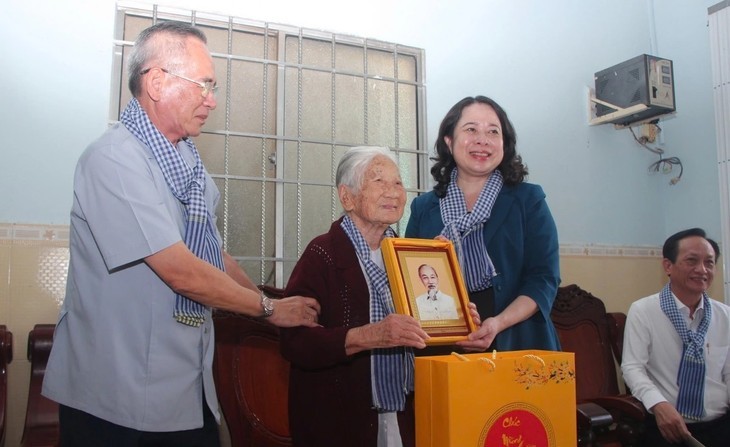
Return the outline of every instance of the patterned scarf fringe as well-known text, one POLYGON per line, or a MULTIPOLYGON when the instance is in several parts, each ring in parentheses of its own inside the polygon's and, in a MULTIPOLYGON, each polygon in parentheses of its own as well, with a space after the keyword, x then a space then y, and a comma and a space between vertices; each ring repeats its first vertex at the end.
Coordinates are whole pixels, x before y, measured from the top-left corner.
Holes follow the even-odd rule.
MULTIPOLYGON (((402 411, 405 407, 406 396, 414 387, 414 356, 412 348, 400 347, 374 349, 371 356, 371 370, 373 386, 373 406, 380 411, 402 411)), ((341 226, 352 242, 359 259, 365 267, 367 278, 371 289, 370 306, 370 322, 375 323, 382 320, 389 314, 394 312, 393 301, 386 272, 381 269, 371 258, 371 251, 368 245, 350 217, 346 215, 342 221, 341 226)), ((397 237, 396 232, 389 226, 385 233, 385 237, 397 237)))
POLYGON ((705 363, 704 354, 704 342, 710 323, 712 311, 708 295, 703 292, 703 307, 704 311, 702 319, 696 333, 690 330, 677 306, 668 283, 660 293, 660 306, 673 325, 683 342, 683 352, 677 379, 679 390, 677 401, 677 410, 683 417, 693 420, 701 420, 705 413, 704 404, 705 363))

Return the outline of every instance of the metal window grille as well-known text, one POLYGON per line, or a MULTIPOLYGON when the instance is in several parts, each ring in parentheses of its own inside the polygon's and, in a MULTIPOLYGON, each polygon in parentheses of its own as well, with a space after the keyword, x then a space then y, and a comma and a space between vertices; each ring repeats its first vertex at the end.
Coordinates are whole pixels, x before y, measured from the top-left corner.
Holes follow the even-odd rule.
MULTIPOLYGON (((337 163, 347 148, 359 145, 387 146, 395 151, 410 201, 427 187, 429 162, 425 142, 425 110, 424 53, 422 49, 352 36, 154 5, 142 6, 119 3, 117 7, 114 48, 114 67, 110 121, 115 122, 131 97, 127 87, 126 62, 133 42, 141 30, 161 20, 176 20, 194 24, 206 33, 218 80, 217 109, 211 115, 196 142, 206 167, 215 180, 222 194, 222 203, 218 210, 218 221, 225 248, 241 265, 255 283, 283 286, 302 251, 312 238, 326 231, 341 212, 334 181, 337 163)), ((408 218, 408 207, 398 227, 402 234, 408 218)))

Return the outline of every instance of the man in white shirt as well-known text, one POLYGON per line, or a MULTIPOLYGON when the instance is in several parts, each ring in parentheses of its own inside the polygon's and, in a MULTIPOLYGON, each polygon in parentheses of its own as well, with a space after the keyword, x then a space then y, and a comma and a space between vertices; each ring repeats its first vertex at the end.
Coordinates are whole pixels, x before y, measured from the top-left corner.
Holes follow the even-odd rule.
POLYGON ((679 232, 667 239, 663 248, 663 267, 670 280, 661 292, 634 302, 628 312, 624 340, 622 371, 627 386, 651 413, 646 421, 646 438, 643 445, 660 446, 683 445, 691 436, 707 446, 727 446, 730 438, 730 418, 728 414, 730 382, 730 307, 709 297, 706 292, 713 280, 717 261, 720 255, 717 243, 707 237, 702 229, 695 228, 679 232))
POLYGON ((427 292, 421 295, 416 298, 416 303, 420 320, 446 320, 459 318, 454 298, 440 291, 438 287, 439 283, 439 278, 434 268, 427 264, 422 264, 418 269, 419 277, 427 292))

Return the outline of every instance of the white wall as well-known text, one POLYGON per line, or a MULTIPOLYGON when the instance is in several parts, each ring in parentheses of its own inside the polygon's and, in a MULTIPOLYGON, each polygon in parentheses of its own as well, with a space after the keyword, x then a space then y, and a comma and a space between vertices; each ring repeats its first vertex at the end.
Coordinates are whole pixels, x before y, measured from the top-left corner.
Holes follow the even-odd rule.
MULTIPOLYGON (((688 226, 701 226, 719 238, 720 219, 707 22, 707 10, 716 0, 617 0, 607 1, 565 0, 466 0, 438 1, 414 0, 353 2, 329 0, 249 2, 218 0, 177 0, 174 6, 362 36, 424 48, 426 52, 427 101, 429 148, 433 143, 439 122, 450 106, 466 95, 489 95, 505 106, 518 132, 518 149, 531 170, 530 181, 544 185, 564 243, 659 245, 669 233, 688 226), (686 166, 683 180, 669 187, 669 176, 647 174, 647 168, 657 157, 637 145, 627 130, 615 130, 612 125, 588 127, 587 87, 593 85, 593 73, 643 53, 651 53, 674 60, 678 116, 661 124, 667 156, 679 156, 686 166)), ((4 101, 0 111, 3 156, 0 165, 0 187, 6 198, 0 208, 0 222, 66 224, 70 207, 73 166, 84 147, 105 129, 109 102, 114 3, 110 0, 53 0, 31 1, 0 0, 0 54, 3 62, 0 77, 4 101)))

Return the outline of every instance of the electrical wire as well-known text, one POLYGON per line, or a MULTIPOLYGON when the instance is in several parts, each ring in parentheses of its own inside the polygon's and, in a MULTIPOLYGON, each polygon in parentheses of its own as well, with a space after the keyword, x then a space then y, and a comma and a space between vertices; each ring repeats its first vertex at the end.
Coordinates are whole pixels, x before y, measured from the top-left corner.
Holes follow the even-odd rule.
MULTIPOLYGON (((667 174, 671 173, 675 166, 679 168, 679 172, 677 176, 671 178, 669 184, 674 185, 680 181, 683 173, 683 166, 681 160, 676 156, 664 158, 664 150, 657 147, 653 147, 648 144, 648 138, 644 136, 638 137, 637 136, 632 127, 628 127, 632 135, 638 144, 653 153, 659 155, 659 160, 649 165, 648 170, 651 173, 655 173, 659 172, 663 174, 667 174)), ((662 129, 655 122, 648 125, 654 126, 657 131, 657 135, 662 129)))

